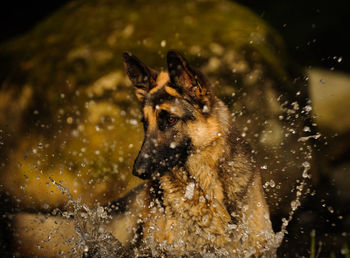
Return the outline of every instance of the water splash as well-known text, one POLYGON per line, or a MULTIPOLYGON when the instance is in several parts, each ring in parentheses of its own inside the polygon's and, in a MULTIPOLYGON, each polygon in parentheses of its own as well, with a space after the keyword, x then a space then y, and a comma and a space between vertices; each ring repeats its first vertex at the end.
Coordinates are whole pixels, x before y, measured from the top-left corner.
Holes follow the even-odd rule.
MULTIPOLYGON (((113 256, 122 257, 127 257, 133 254, 133 250, 128 250, 107 230, 105 226, 112 218, 109 209, 96 204, 94 208, 89 208, 86 204, 82 203, 81 199, 74 200, 68 188, 57 182, 53 178, 49 177, 51 181, 63 194, 67 195, 69 200, 65 206, 66 211, 62 212, 56 208, 55 215, 59 215, 66 219, 73 219, 75 231, 79 237, 76 239, 72 239, 76 247, 73 251, 73 254, 83 254, 84 257, 109 257, 113 256)), ((305 195, 303 193, 307 193, 311 190, 307 189, 308 181, 312 178, 310 173, 311 165, 309 161, 312 157, 311 153, 311 149, 308 149, 308 153, 301 166, 302 170, 302 180, 297 180, 297 184, 293 190, 295 193, 295 199, 290 204, 290 211, 287 217, 283 218, 280 231, 275 233, 267 232, 262 232, 262 234, 268 234, 265 238, 267 239, 267 243, 263 253, 268 257, 272 256, 281 244, 286 234, 288 233, 287 228, 293 218, 295 213, 300 206, 305 195)), ((277 186, 275 180, 268 180, 263 186, 265 189, 269 187, 273 188, 277 186)), ((193 186, 190 184, 186 190, 186 198, 191 198, 193 194, 193 186)), ((254 254, 255 250, 244 250, 241 254, 248 258, 254 254)), ((321 136, 315 135, 303 137, 302 142, 305 142, 311 138, 317 139, 321 136)), ((237 230, 237 227, 248 227, 245 223, 233 227, 231 231, 237 230)), ((215 250, 215 255, 224 254, 226 250, 215 250)), ((152 253, 159 253, 155 244, 152 249, 152 253)), ((212 254, 204 253, 199 254, 204 257, 211 257, 212 254)), ((248 228, 245 234, 249 234, 248 228)), ((269 221, 268 215, 265 220, 269 221)))
MULTIPOLYGON (((56 210, 54 215, 58 215, 65 219, 69 219, 74 221, 74 228, 78 238, 71 240, 76 246, 72 254, 82 254, 89 257, 102 257, 111 256, 126 257, 131 255, 132 250, 127 250, 122 245, 104 226, 113 218, 109 214, 109 210, 97 204, 92 209, 85 204, 80 199, 74 200, 68 188, 57 182, 50 177, 51 182, 64 194, 66 194, 69 200, 65 207, 67 211, 63 212, 56 210)), ((307 182, 311 178, 310 167, 311 151, 306 144, 311 139, 317 139, 321 137, 321 134, 317 133, 316 134, 298 138, 298 141, 305 146, 305 159, 301 161, 302 175, 302 179, 298 180, 294 190, 296 195, 294 200, 290 204, 290 211, 287 217, 282 219, 282 225, 279 232, 272 234, 268 232, 262 232, 262 234, 270 234, 266 238, 268 242, 265 249, 266 254, 274 252, 281 244, 286 233, 288 233, 287 228, 297 210, 301 204, 301 199, 304 197, 303 192, 308 191, 307 186, 307 182)), ((270 179, 263 186, 266 190, 268 187, 275 188, 279 187, 280 182, 270 179)), ((185 198, 192 199, 193 195, 193 185, 187 185, 185 198)), ((292 136, 297 130, 292 124, 287 128, 292 136)), ((249 256, 254 254, 254 250, 246 250, 241 255, 249 256)), ((79 165, 83 168, 87 167, 88 161, 84 159, 79 165)), ((231 231, 237 230, 237 227, 245 227, 244 223, 238 225, 232 226, 231 231)), ((39 142, 38 147, 31 151, 36 154, 43 145, 39 142)), ((215 250, 216 255, 224 255, 226 250, 215 250)), ((261 170, 268 171, 270 165, 261 165, 261 170)), ((306 113, 311 111, 311 106, 306 106, 304 109, 306 113)), ((304 127, 304 132, 311 132, 310 127, 304 127)), ((209 257, 210 254, 203 252, 201 256, 209 257)), ((100 130, 100 127, 95 127, 96 132, 100 130)), ((82 154, 86 150, 82 148, 82 154)), ((247 228, 246 234, 250 234, 247 228)), ((101 154, 96 151, 96 155, 101 154)), ((298 108, 296 104, 294 109, 298 108)), ((268 217, 264 218, 269 221, 268 217)), ((158 253, 155 249, 154 253, 158 253)))
POLYGON ((321 134, 320 133, 316 133, 318 134, 302 137, 301 136, 298 140, 298 142, 305 142, 312 138, 315 139, 317 139, 321 137, 321 134))
MULTIPOLYGON (((297 180, 297 184, 294 190, 296 190, 295 199, 291 201, 290 205, 291 209, 289 213, 287 218, 282 218, 282 223, 280 231, 275 233, 275 242, 274 244, 278 247, 280 246, 283 240, 284 236, 288 233, 287 228, 287 227, 293 218, 294 215, 297 210, 301 205, 301 198, 305 198, 305 194, 303 197, 303 190, 306 194, 310 193, 310 189, 306 189, 308 183, 307 179, 311 179, 311 175, 310 171, 311 167, 310 163, 308 161, 304 161, 302 164, 303 170, 302 174, 302 178, 301 180, 297 180)), ((307 158, 311 160, 311 151, 307 157, 307 158)), ((308 138, 313 137, 312 135, 308 138)))
POLYGON ((86 204, 82 203, 80 198, 74 200, 72 195, 67 188, 50 177, 49 178, 52 183, 64 194, 66 194, 69 199, 65 207, 70 211, 61 212, 60 210, 56 209, 53 215, 60 215, 66 219, 73 219, 75 232, 77 233, 78 237, 77 239, 73 239, 77 249, 72 250, 73 254, 83 253, 83 257, 128 257, 131 251, 127 251, 122 245, 111 233, 106 230, 105 225, 113 218, 108 213, 107 209, 97 204, 94 209, 89 208, 86 204))

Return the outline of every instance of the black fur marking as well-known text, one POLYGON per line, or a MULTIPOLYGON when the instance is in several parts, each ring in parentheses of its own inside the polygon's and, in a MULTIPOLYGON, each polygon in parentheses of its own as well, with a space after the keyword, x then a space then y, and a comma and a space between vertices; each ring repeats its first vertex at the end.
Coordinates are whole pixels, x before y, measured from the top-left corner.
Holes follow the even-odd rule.
POLYGON ((133 189, 127 194, 123 197, 119 199, 112 202, 108 207, 107 212, 111 214, 120 214, 126 212, 128 209, 129 211, 129 205, 133 200, 138 193, 145 187, 145 184, 140 184, 140 185, 133 189))
POLYGON ((175 97, 172 96, 167 93, 164 88, 161 88, 161 89, 155 92, 148 97, 146 101, 146 104, 150 104, 155 108, 156 105, 159 105, 166 101, 170 101, 175 100, 175 97))
POLYGON ((160 183, 158 179, 151 181, 150 195, 152 196, 152 199, 157 200, 158 200, 161 207, 165 208, 164 203, 163 194, 163 190, 160 186, 160 183))
POLYGON ((170 128, 174 126, 177 122, 179 119, 179 118, 174 116, 165 110, 161 110, 159 113, 157 121, 158 121, 158 127, 161 131, 165 131, 165 130, 170 128), (173 122, 169 122, 169 120, 173 121, 170 119, 172 119, 175 121, 173 122))
POLYGON ((133 84, 136 88, 141 89, 145 91, 148 91, 156 85, 157 72, 156 72, 152 69, 148 67, 141 61, 135 56, 128 52, 124 52, 123 55, 124 65, 129 78, 133 84))
POLYGON ((174 148, 171 147, 169 142, 163 143, 158 143, 156 138, 151 137, 153 136, 145 137, 143 144, 137 158, 136 158, 133 169, 133 175, 134 175, 142 179, 152 179, 154 180, 160 177, 170 170, 175 166, 184 164, 186 162, 192 146, 190 138, 186 138, 174 148))

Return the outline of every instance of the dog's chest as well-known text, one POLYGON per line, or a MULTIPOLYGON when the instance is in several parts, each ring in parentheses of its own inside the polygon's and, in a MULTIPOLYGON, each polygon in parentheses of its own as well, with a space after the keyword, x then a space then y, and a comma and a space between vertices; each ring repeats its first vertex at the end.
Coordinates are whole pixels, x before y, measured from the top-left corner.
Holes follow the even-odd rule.
POLYGON ((144 224, 144 237, 148 242, 159 243, 167 249, 174 249, 186 247, 185 250, 195 250, 204 246, 209 246, 222 247, 231 240, 227 233, 227 227, 229 222, 226 209, 219 203, 214 200, 208 200, 205 195, 192 181, 185 185, 177 185, 173 183, 164 191, 163 198, 163 206, 154 202, 150 203, 149 217, 144 224))

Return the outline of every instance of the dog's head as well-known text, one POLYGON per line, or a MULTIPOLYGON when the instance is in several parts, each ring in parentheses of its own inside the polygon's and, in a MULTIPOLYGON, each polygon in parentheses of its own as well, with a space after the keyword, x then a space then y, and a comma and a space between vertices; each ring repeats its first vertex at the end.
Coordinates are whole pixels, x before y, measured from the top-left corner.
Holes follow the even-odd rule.
POLYGON ((212 107, 212 102, 213 96, 209 88, 209 84, 203 74, 193 68, 185 59, 182 55, 175 51, 169 51, 167 55, 168 69, 168 73, 164 72, 159 73, 148 67, 132 54, 126 52, 123 54, 124 64, 129 77, 136 90, 136 96, 140 103, 145 136, 142 147, 135 161, 133 169, 133 174, 143 179, 149 179, 156 178, 171 170, 175 166, 180 166, 184 164, 193 150, 199 151, 200 146, 210 141, 217 133, 215 126, 210 121, 210 114, 212 107))

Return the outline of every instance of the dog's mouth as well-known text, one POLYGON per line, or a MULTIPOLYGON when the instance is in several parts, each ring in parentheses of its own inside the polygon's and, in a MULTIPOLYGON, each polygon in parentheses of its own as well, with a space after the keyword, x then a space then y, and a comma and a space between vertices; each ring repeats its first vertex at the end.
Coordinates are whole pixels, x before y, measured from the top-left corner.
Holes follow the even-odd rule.
POLYGON ((181 160, 177 158, 176 158, 179 155, 174 155, 177 156, 174 158, 172 156, 168 156, 170 157, 159 161, 155 160, 148 160, 144 158, 137 158, 134 165, 133 170, 133 175, 145 180, 147 179, 151 179, 153 180, 157 179, 161 177, 166 173, 171 171, 173 167, 178 166, 182 166, 185 162, 181 160))
POLYGON ((133 175, 145 180, 150 179, 157 179, 164 175, 164 174, 169 170, 164 167, 154 163, 149 162, 146 160, 137 158, 134 165, 133 170, 133 175))
POLYGON ((188 138, 180 145, 174 148, 168 146, 158 147, 158 149, 154 147, 150 148, 152 150, 158 150, 156 151, 151 151, 147 150, 147 144, 144 143, 134 163, 133 170, 133 175, 138 177, 142 179, 156 179, 171 171, 173 167, 178 166, 184 165, 190 152, 191 146, 191 142, 188 138), (147 154, 152 152, 152 155, 147 154))

